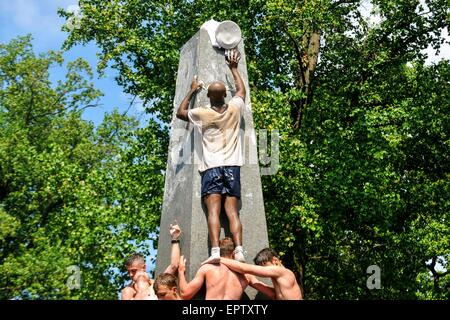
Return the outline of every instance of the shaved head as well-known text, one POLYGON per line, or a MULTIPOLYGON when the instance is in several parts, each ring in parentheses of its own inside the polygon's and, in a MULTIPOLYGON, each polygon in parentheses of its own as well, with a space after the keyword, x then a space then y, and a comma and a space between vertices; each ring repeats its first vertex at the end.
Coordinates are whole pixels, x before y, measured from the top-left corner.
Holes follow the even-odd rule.
POLYGON ((222 102, 226 96, 226 88, 223 82, 217 81, 215 81, 208 86, 208 92, 207 96, 210 98, 211 102, 222 102))

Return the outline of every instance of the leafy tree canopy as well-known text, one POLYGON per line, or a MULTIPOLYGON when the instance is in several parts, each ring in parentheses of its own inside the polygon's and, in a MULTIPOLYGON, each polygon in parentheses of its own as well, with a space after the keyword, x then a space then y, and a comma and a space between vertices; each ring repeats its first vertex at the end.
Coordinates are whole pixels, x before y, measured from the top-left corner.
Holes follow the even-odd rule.
POLYGON ((54 64, 63 64, 62 53, 52 52, 35 56, 30 43, 31 37, 27 35, 0 46, 0 267, 0 298, 5 299, 15 298, 46 299, 92 299, 117 298, 116 291, 124 282, 122 268, 125 255, 134 250, 149 251, 147 240, 158 224, 163 182, 161 171, 165 162, 161 155, 165 153, 167 138, 162 130, 158 137, 149 129, 159 127, 155 122, 149 123, 148 130, 139 128, 136 120, 120 114, 116 111, 106 115, 102 124, 97 129, 90 123, 81 119, 82 110, 96 105, 100 92, 88 81, 93 75, 87 63, 81 59, 67 63, 67 77, 53 86, 49 80, 49 71, 54 64), (81 282, 78 289, 66 284, 73 274, 66 269, 71 266, 77 266, 81 273, 81 282))
MULTIPOLYGON (((109 65, 118 70, 118 82, 126 92, 140 97, 156 121, 134 134, 133 122, 115 113, 97 131, 79 119, 79 110, 93 101, 98 93, 80 79, 75 84, 78 94, 64 94, 68 98, 59 104, 58 97, 63 91, 32 79, 42 73, 24 78, 20 71, 45 70, 45 59, 61 59, 53 52, 43 59, 31 56, 26 67, 11 53, 12 47, 2 47, 2 83, 1 106, 2 136, 0 149, 2 180, 0 216, 5 223, 1 225, 3 268, 9 268, 29 255, 40 256, 35 261, 45 261, 62 251, 56 246, 64 246, 78 252, 64 255, 60 260, 94 269, 85 275, 93 282, 110 284, 102 274, 118 260, 128 240, 134 237, 139 244, 156 226, 159 216, 168 138, 166 129, 171 120, 180 47, 209 19, 236 21, 241 28, 245 42, 254 118, 257 128, 278 129, 280 133, 280 167, 277 174, 263 177, 263 190, 271 244, 282 256, 284 263, 296 273, 308 299, 377 299, 382 298, 449 299, 449 279, 448 272, 450 211, 449 64, 448 59, 427 66, 424 50, 430 45, 437 51, 446 40, 440 32, 449 26, 449 6, 447 0, 372 0, 373 12, 381 21, 371 24, 362 12, 369 2, 355 0, 261 1, 212 2, 200 1, 80 0, 80 26, 69 30, 64 49, 93 41, 100 49, 98 67, 100 71, 109 65), (381 290, 369 290, 366 284, 370 264, 381 268, 381 290), (50 243, 54 244, 51 250, 42 250, 50 243), (62 226, 50 232, 52 225, 62 226)), ((22 285, 11 277, 1 283, 8 283, 8 296, 36 293, 30 284, 22 285)), ((98 283, 95 291, 82 287, 83 296, 101 294, 98 283)), ((82 62, 77 61, 68 74, 81 71, 82 62)), ((61 10, 60 14, 69 20, 73 14, 61 10)))

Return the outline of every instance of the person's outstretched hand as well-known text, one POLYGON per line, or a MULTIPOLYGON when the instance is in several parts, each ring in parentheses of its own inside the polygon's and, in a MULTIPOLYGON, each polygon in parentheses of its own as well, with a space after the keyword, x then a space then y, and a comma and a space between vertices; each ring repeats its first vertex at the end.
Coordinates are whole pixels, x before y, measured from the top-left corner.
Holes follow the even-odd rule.
POLYGON ((228 60, 226 56, 226 62, 230 69, 237 68, 239 62, 241 58, 241 56, 239 52, 235 49, 233 49, 229 54, 228 60))
POLYGON ((197 76, 194 76, 194 78, 191 84, 191 90, 196 91, 200 90, 202 87, 202 82, 197 80, 197 76))
POLYGON ((169 227, 169 231, 172 240, 178 240, 180 237, 181 233, 181 229, 176 221, 175 220, 174 224, 170 224, 169 227))

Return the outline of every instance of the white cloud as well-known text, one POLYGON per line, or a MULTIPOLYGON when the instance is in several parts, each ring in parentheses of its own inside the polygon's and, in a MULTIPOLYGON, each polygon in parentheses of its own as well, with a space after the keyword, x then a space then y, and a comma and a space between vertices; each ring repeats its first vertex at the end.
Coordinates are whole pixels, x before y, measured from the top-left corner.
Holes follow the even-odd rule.
POLYGON ((77 14, 80 10, 80 8, 78 4, 72 5, 74 4, 70 5, 66 8, 66 11, 77 14))

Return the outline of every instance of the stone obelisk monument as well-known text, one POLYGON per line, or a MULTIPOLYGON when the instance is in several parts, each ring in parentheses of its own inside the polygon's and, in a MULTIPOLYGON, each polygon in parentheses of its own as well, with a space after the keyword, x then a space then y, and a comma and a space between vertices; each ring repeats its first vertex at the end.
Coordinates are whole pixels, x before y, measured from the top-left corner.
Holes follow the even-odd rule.
MULTIPOLYGON (((202 261, 208 258, 210 245, 208 235, 207 210, 201 199, 201 177, 198 171, 201 155, 201 139, 198 132, 192 124, 176 118, 176 110, 190 88, 193 77, 197 75, 199 81, 203 81, 206 85, 217 80, 223 81, 227 87, 226 103, 234 94, 235 86, 231 72, 225 62, 224 50, 213 47, 208 32, 202 28, 181 48, 171 126, 171 134, 165 180, 165 188, 160 228, 160 233, 155 274, 160 275, 170 262, 170 236, 167 228, 175 219, 182 229, 181 252, 187 259, 186 276, 188 281, 193 279, 202 261)), ((243 244, 247 262, 251 263, 257 252, 268 246, 268 238, 262 193, 255 132, 253 125, 246 61, 243 40, 237 47, 242 56, 238 66, 238 70, 245 84, 247 93, 244 116, 241 123, 243 141, 244 165, 241 169, 241 199, 239 203, 239 214, 243 229, 243 244)), ((200 90, 192 100, 190 108, 208 105, 207 90, 200 90)), ((222 208, 221 219, 221 238, 231 235, 225 213, 222 208)), ((245 294, 251 299, 258 298, 257 291, 248 287, 245 294)))

